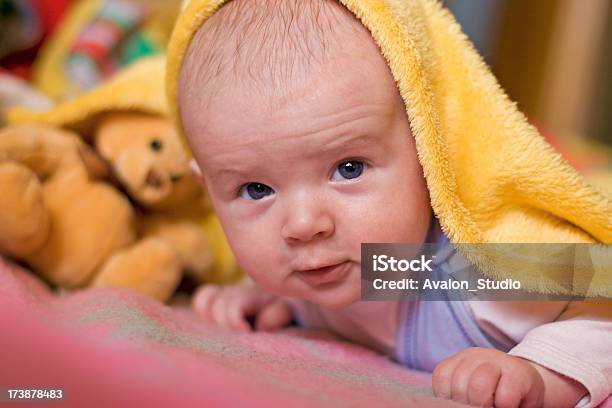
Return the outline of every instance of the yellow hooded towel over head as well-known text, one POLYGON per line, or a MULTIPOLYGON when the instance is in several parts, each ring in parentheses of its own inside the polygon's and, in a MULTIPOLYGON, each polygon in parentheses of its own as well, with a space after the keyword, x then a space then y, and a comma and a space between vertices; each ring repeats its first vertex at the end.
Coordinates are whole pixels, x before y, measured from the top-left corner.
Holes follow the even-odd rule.
MULTIPOLYGON (((403 99, 430 194, 431 205, 445 233, 454 244, 521 243, 612 243, 612 198, 588 183, 552 149, 509 99, 450 13, 435 0, 338 0, 368 29, 389 65, 403 99)), ((612 297, 612 277, 610 247, 606 245, 589 245, 590 262, 574 262, 562 268, 499 262, 491 247, 484 245, 459 249, 490 278, 518 278, 526 289, 544 292, 612 297)), ((178 79, 190 42, 201 25, 224 4, 224 0, 191 0, 179 17, 168 47, 166 77, 169 113, 182 133, 180 109, 178 105, 178 79)))

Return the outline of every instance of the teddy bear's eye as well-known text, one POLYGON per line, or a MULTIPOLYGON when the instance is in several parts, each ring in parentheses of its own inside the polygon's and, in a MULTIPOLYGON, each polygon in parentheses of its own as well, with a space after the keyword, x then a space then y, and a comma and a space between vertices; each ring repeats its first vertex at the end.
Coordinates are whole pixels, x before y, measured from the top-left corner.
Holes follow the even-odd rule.
POLYGON ((158 139, 153 139, 150 143, 150 148, 154 151, 159 151, 161 150, 163 146, 162 142, 158 139))

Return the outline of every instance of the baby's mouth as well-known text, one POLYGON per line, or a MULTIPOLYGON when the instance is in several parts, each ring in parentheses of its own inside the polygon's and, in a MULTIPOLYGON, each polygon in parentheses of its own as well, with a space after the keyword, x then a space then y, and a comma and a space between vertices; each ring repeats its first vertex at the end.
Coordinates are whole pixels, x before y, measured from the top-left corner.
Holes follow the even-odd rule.
POLYGON ((300 279, 311 286, 319 286, 342 280, 347 275, 350 270, 351 265, 351 261, 345 261, 338 263, 310 269, 306 269, 296 270, 295 272, 300 279))

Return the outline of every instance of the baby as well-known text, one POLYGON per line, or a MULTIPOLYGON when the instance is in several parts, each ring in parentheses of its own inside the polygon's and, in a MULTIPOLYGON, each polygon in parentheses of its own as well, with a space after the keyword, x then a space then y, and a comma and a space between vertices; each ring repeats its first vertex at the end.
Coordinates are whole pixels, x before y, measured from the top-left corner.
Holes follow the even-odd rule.
MULTIPOLYGON (((290 324, 294 318, 305 326, 323 328, 384 353, 413 368, 433 370, 433 388, 435 395, 474 405, 504 407, 568 407, 602 401, 601 393, 609 392, 609 384, 591 385, 607 375, 594 371, 591 378, 572 368, 580 358, 546 349, 539 359, 536 347, 520 347, 527 333, 540 327, 539 339, 563 332, 590 328, 577 318, 585 313, 602 314, 598 306, 568 302, 539 302, 537 308, 525 302, 455 302, 467 315, 476 334, 448 348, 433 335, 413 343, 413 355, 406 357, 406 338, 419 333, 405 333, 403 319, 418 319, 417 310, 401 302, 360 302, 360 249, 363 242, 408 243, 447 242, 432 212, 429 195, 405 106, 387 63, 367 29, 340 4, 329 0, 233 0, 221 7, 197 31, 190 44, 178 80, 178 99, 182 126, 215 209, 239 263, 255 283, 232 287, 204 286, 194 295, 194 307, 202 317, 232 330, 249 331, 252 317, 255 330, 273 330, 290 324), (416 356, 429 356, 425 361, 416 356)), ((462 325, 450 319, 444 327, 428 322, 447 336, 460 339, 462 325)), ((580 353, 591 351, 571 346, 580 353)))

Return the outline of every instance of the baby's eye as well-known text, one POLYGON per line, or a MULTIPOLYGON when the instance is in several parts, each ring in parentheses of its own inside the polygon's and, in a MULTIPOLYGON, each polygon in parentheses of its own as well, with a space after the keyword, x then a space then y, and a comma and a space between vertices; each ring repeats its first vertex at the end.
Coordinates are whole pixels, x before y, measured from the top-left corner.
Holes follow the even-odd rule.
POLYGON ((274 190, 268 186, 264 184, 258 183, 247 183, 240 188, 240 197, 250 200, 259 200, 265 197, 274 193, 274 190))
POLYGON ((366 166, 362 161, 356 160, 352 160, 348 161, 345 161, 339 164, 336 169, 332 177, 332 180, 337 181, 348 180, 356 178, 360 176, 363 172, 366 166))

